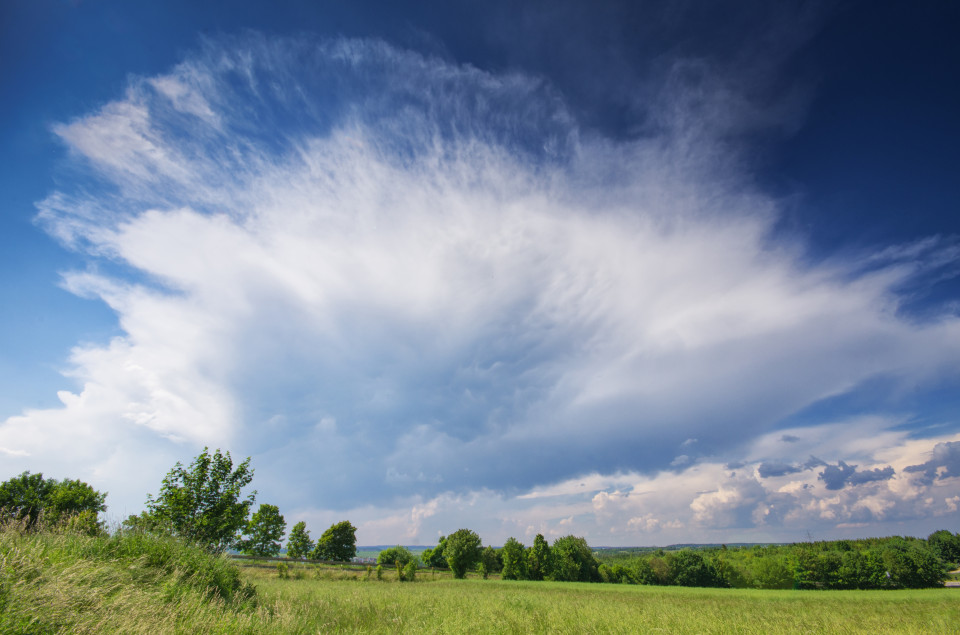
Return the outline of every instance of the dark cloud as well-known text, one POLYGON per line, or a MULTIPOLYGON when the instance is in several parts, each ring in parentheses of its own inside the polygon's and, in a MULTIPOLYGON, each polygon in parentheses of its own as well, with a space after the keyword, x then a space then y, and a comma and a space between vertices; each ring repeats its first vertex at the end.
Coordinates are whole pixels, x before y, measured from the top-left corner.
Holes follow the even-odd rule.
MULTIPOLYGON (((801 464, 795 465, 779 461, 764 462, 759 465, 758 471, 761 478, 780 476, 791 474, 827 465, 824 461, 811 455, 808 460, 801 464)), ((788 435, 784 435, 781 440, 792 442, 792 440, 798 440, 798 437, 792 437, 788 435)))
POLYGON ((780 439, 782 442, 789 443, 794 443, 800 440, 800 437, 794 436, 795 435, 783 434, 780 439))
POLYGON ((856 471, 856 465, 848 465, 840 460, 836 466, 827 465, 818 477, 825 483, 828 490, 841 490, 846 484, 855 485, 891 479, 895 472, 891 466, 870 470, 856 471))
POLYGON ((758 469, 759 475, 761 478, 765 478, 796 473, 802 471, 801 467, 796 466, 780 462, 775 461, 761 463, 758 469))
POLYGON ((960 476, 960 442, 945 442, 936 444, 932 452, 932 458, 924 463, 906 467, 904 471, 910 473, 915 473, 919 472, 923 474, 923 482, 929 484, 938 478, 942 478, 960 476), (945 468, 944 473, 938 474, 939 468, 945 468))

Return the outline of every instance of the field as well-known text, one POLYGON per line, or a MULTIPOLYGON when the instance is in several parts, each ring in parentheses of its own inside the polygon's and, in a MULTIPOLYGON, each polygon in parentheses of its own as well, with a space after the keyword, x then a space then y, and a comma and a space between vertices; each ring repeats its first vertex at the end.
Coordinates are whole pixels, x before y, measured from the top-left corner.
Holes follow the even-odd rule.
POLYGON ((960 589, 941 589, 910 591, 785 591, 714 589, 573 583, 513 582, 473 578, 458 582, 445 575, 422 575, 415 583, 398 583, 393 572, 382 581, 332 569, 301 571, 302 579, 279 579, 275 569, 244 567, 244 576, 257 586, 262 600, 272 602, 277 609, 277 626, 292 632, 518 633, 540 632, 593 633, 956 633, 960 624, 960 589))
POLYGON ((134 534, 88 536, 55 532, 27 533, 15 527, 0 528, 0 633, 178 633, 269 634, 292 633, 637 633, 955 633, 960 622, 960 588, 899 591, 792 591, 713 589, 606 584, 501 581, 497 579, 452 580, 449 573, 420 572, 414 582, 398 582, 395 571, 385 571, 382 581, 364 568, 291 564, 282 579, 276 563, 232 562, 171 538, 134 534))

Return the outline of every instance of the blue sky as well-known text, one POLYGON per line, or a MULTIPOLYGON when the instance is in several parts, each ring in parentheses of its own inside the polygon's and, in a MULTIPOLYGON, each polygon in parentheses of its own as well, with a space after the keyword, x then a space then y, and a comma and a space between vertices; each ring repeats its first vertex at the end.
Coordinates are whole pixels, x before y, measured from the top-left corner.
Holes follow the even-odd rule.
POLYGON ((253 457, 259 499, 318 530, 345 517, 355 522, 360 543, 431 544, 439 534, 471 526, 490 544, 575 533, 600 546, 925 534, 957 525, 960 485, 958 260, 960 227, 958 48, 952 37, 960 12, 947 3, 686 3, 356 3, 6 2, 0 10, 0 182, 5 195, 0 210, 0 479, 26 470, 83 479, 106 491, 113 519, 137 512, 171 465, 210 446, 253 457))

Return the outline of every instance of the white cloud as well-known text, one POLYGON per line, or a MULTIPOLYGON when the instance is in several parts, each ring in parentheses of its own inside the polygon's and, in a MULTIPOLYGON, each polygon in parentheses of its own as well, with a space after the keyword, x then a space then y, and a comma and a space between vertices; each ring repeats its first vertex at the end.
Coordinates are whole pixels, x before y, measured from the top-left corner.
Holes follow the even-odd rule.
MULTIPOLYGON (((205 444, 253 455, 263 496, 321 519, 355 511, 370 535, 421 536, 427 524, 486 513, 491 532, 584 531, 598 512, 628 541, 675 532, 680 522, 736 528, 794 515, 831 520, 895 517, 914 482, 870 483, 873 499, 815 498, 816 474, 788 475, 762 483, 751 472, 732 477, 716 458, 801 461, 823 448, 823 427, 770 431, 781 418, 882 375, 918 383, 957 370, 960 325, 953 314, 915 323, 899 315, 899 287, 914 276, 929 248, 895 250, 866 266, 861 259, 810 265, 796 246, 771 241, 777 206, 726 165, 730 150, 705 133, 698 149, 675 121, 656 137, 620 143, 582 135, 550 86, 519 74, 498 76, 365 41, 314 42, 253 39, 212 43, 169 75, 133 82, 126 97, 54 130, 107 186, 101 194, 56 193, 39 205, 50 232, 106 266, 64 275, 66 289, 105 301, 117 313, 123 336, 72 351, 69 374, 80 387, 64 395, 63 408, 25 413, 0 424, 0 443, 9 456, 101 476, 124 506, 134 506, 160 483, 155 467, 190 457, 205 444), (148 456, 151 469, 117 475, 148 456), (300 63, 305 54, 316 62, 307 74, 300 63)), ((836 424, 830 461, 857 461, 861 469, 907 466, 899 452, 919 443, 870 421, 836 424)))

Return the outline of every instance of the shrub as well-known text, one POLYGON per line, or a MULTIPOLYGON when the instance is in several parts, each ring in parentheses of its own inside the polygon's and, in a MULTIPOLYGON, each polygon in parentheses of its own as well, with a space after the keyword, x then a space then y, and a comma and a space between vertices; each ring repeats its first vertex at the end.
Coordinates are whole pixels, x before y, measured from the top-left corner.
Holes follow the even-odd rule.
POLYGON ((415 580, 417 572, 417 567, 416 562, 412 561, 408 562, 404 568, 404 577, 406 580, 411 582, 415 580))

